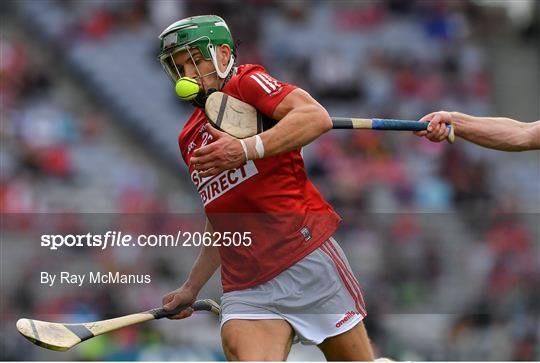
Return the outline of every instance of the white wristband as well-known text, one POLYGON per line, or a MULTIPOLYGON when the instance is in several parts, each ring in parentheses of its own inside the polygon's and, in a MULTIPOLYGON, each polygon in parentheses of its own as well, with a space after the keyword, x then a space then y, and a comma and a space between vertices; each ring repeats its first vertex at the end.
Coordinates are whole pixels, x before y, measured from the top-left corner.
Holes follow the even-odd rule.
POLYGON ((263 158, 265 153, 264 145, 262 140, 260 136, 258 135, 255 136, 256 141, 255 148, 259 158, 263 158))
POLYGON ((243 139, 239 139, 239 140, 241 144, 245 155, 246 161, 248 161, 249 160, 248 156, 247 147, 244 140, 243 139))

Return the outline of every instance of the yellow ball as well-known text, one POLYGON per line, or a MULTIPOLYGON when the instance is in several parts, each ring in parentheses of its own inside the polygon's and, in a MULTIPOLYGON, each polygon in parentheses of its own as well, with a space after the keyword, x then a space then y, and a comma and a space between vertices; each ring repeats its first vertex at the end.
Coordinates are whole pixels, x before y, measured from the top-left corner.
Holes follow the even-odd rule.
POLYGON ((181 99, 185 101, 191 101, 196 97, 199 92, 199 86, 197 82, 193 78, 187 77, 182 77, 176 82, 175 89, 177 96, 181 99))

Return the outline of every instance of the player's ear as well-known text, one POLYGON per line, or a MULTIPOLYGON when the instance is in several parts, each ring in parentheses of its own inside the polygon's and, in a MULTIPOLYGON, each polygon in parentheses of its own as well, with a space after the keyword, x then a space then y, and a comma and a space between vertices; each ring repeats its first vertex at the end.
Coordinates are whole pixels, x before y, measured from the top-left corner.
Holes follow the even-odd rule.
POLYGON ((218 60, 221 70, 223 71, 226 69, 230 59, 231 55, 231 49, 229 45, 227 44, 223 44, 218 47, 218 52, 217 50, 218 56, 218 60))

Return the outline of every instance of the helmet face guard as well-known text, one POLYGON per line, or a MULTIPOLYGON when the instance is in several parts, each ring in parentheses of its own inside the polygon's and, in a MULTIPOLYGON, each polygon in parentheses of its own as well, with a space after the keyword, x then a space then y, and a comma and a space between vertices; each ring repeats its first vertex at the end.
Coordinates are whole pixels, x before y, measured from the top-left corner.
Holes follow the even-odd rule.
POLYGON ((234 65, 234 57, 232 53, 229 63, 224 71, 220 71, 217 60, 215 48, 222 44, 228 44, 234 54, 234 43, 228 27, 221 17, 213 15, 206 15, 188 18, 181 20, 172 24, 168 27, 160 34, 159 38, 161 42, 158 59, 171 79, 175 82, 183 76, 174 61, 174 55, 179 52, 184 50, 188 51, 190 57, 193 62, 193 57, 190 49, 197 48, 206 60, 211 60, 214 66, 215 71, 205 75, 201 75, 194 62, 195 67, 200 78, 216 73, 222 79, 226 78, 234 65))
MULTIPOLYGON (((200 48, 191 46, 193 43, 203 41, 198 39, 190 43, 180 47, 175 47, 170 51, 166 51, 159 55, 159 60, 164 69, 167 74, 172 80, 175 84, 181 77, 187 76, 178 67, 175 62, 174 57, 179 53, 184 51, 188 54, 191 61, 197 73, 197 78, 199 79, 216 73, 216 70, 205 74, 201 74, 197 66, 193 56, 193 50, 200 48)), ((201 53, 206 60, 210 60, 212 57, 204 57, 204 55, 201 51, 201 53)), ((207 39, 209 45, 211 40, 207 39)))

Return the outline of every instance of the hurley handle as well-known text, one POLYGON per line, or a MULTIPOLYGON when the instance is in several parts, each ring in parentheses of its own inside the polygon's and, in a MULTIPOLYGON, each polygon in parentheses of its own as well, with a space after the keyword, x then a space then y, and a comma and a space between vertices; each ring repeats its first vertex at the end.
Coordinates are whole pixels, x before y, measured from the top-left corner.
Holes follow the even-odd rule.
MULTIPOLYGON (((392 119, 381 119, 375 118, 371 119, 336 117, 332 117, 333 129, 362 129, 385 130, 408 131, 419 131, 426 130, 429 124, 428 122, 423 122, 410 120, 392 119)), ((451 124, 446 124, 449 131, 447 138, 448 143, 453 143, 455 139, 454 129, 451 124)))
POLYGON ((159 319, 176 315, 182 311, 190 307, 195 311, 209 311, 217 315, 221 314, 220 313, 220 308, 218 304, 214 301, 210 299, 206 299, 202 300, 197 300, 193 305, 185 304, 179 306, 172 310, 166 310, 163 308, 156 308, 148 311, 148 313, 152 314, 155 319, 159 319))

